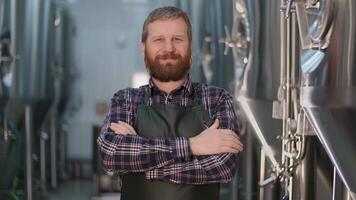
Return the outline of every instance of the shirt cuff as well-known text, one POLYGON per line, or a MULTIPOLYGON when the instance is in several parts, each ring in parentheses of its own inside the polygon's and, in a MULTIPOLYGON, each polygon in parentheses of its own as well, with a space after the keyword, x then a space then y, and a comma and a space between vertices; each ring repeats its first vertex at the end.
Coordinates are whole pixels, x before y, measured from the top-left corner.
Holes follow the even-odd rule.
POLYGON ((185 161, 189 161, 191 158, 192 154, 189 143, 189 138, 179 137, 174 140, 173 140, 171 145, 172 145, 173 152, 171 153, 174 155, 179 159, 185 161))
POLYGON ((159 178, 164 177, 163 170, 156 169, 152 169, 152 170, 146 172, 146 179, 150 180, 161 179, 159 178))

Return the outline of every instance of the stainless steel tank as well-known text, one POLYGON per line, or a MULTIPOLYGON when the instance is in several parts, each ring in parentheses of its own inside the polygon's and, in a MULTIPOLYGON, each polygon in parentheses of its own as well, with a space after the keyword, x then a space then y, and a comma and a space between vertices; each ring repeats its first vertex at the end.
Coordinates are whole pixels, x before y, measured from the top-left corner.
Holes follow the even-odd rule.
MULTIPOLYGON (((259 199, 277 199, 285 196, 294 199, 321 199, 332 194, 332 165, 324 154, 324 150, 311 131, 302 126, 308 125, 307 121, 299 116, 304 116, 300 108, 299 94, 300 74, 299 64, 300 62, 299 43, 306 44, 305 40, 298 38, 298 32, 296 6, 297 2, 304 6, 305 1, 250 1, 236 0, 235 4, 237 16, 235 20, 235 33, 232 34, 229 46, 235 48, 236 77, 238 84, 236 95, 241 109, 252 128, 247 134, 253 133, 263 148, 260 155, 252 148, 247 148, 242 157, 246 156, 247 163, 245 168, 251 178, 254 173, 250 168, 256 164, 260 166, 259 179, 259 184, 266 187, 257 191, 259 199), (261 159, 257 163, 250 159, 251 155, 256 159, 261 159), (324 188, 324 193, 319 189, 324 188)), ((254 180, 246 181, 245 193, 256 192, 256 185, 251 186, 254 180)), ((250 138, 246 141, 247 145, 254 145, 250 138)), ((330 23, 330 18, 322 19, 330 23)), ((322 36, 326 36, 328 32, 324 31, 322 36)), ((324 8, 323 3, 319 3, 320 7, 324 8)), ((248 199, 256 198, 247 195, 248 199)), ((309 15, 313 17, 318 15, 309 15)), ((316 32, 321 30, 312 30, 316 32)))
POLYGON ((68 79, 69 70, 64 59, 65 49, 64 43, 65 23, 65 11, 63 6, 59 3, 52 4, 51 12, 51 16, 53 20, 53 28, 50 40, 50 49, 48 57, 53 75, 54 96, 49 119, 50 126, 49 131, 50 135, 50 155, 49 153, 50 166, 49 171, 51 183, 50 184, 52 188, 56 189, 58 186, 58 176, 63 176, 65 168, 65 146, 64 142, 65 140, 62 128, 63 124, 63 115, 67 104, 70 82, 68 79))
POLYGON ((18 175, 21 163, 22 139, 15 123, 8 119, 8 116, 6 112, 6 107, 10 99, 10 91, 12 84, 12 70, 13 68, 15 39, 12 33, 12 29, 15 22, 14 19, 13 5, 10 1, 2 0, 0 3, 0 170, 3 174, 0 180, 0 190, 6 189, 10 188, 16 175, 18 175))
POLYGON ((233 9, 231 8, 232 0, 222 1, 208 0, 206 1, 189 1, 190 7, 196 9, 191 11, 191 14, 196 23, 199 23, 199 26, 193 24, 193 30, 197 32, 192 40, 199 44, 195 45, 201 50, 195 56, 199 62, 196 63, 201 70, 202 78, 206 83, 219 86, 232 91, 231 83, 234 78, 233 67, 233 62, 232 55, 224 55, 224 47, 223 42, 225 35, 225 26, 231 27, 232 21, 233 9))
POLYGON ((356 185, 356 176, 353 172, 356 165, 356 157, 352 155, 356 152, 356 65, 355 61, 356 33, 356 1, 348 0, 319 1, 319 4, 312 4, 304 11, 300 8, 299 17, 301 22, 300 26, 304 49, 301 56, 302 81, 301 84, 301 103, 319 138, 327 152, 341 178, 355 199, 356 185), (309 13, 316 13, 319 15, 310 16, 309 13))
POLYGON ((272 109, 273 101, 277 100, 277 93, 280 82, 279 78, 280 58, 280 13, 279 11, 280 1, 240 0, 235 0, 233 6, 235 12, 233 25, 231 33, 231 37, 226 44, 232 47, 235 64, 236 98, 238 100, 240 108, 249 125, 244 128, 246 131, 242 138, 246 148, 244 152, 242 152, 240 162, 241 163, 240 170, 242 183, 240 185, 239 198, 246 199, 275 199, 280 196, 278 184, 274 184, 276 177, 272 180, 271 184, 260 188, 260 184, 269 178, 271 169, 279 164, 281 157, 281 141, 276 138, 282 134, 282 124, 281 120, 273 118, 273 111, 272 109), (263 150, 261 155, 261 145, 263 150))
POLYGON ((50 63, 48 59, 48 54, 49 40, 51 17, 49 16, 51 1, 44 1, 40 0, 30 1, 22 1, 18 0, 13 3, 13 10, 16 14, 12 28, 11 33, 16 39, 14 46, 14 54, 16 58, 12 64, 12 76, 9 97, 10 95, 11 100, 7 106, 7 110, 12 110, 7 114, 16 121, 20 121, 24 116, 24 111, 23 106, 26 104, 33 106, 34 114, 34 128, 38 129, 47 110, 53 97, 53 87, 51 75, 52 73, 50 63))
MULTIPOLYGON (((242 9, 238 7, 246 6, 246 17, 249 25, 249 35, 245 35, 249 38, 236 37, 237 45, 242 40, 248 41, 250 47, 244 53, 246 56, 237 60, 244 69, 242 80, 240 81, 239 99, 242 111, 248 109, 255 118, 251 119, 247 116, 249 120, 257 122, 253 124, 253 129, 262 131, 267 143, 272 146, 275 158, 280 157, 280 143, 275 139, 281 132, 281 122, 272 118, 272 102, 277 99, 277 94, 279 83, 280 50, 279 52, 280 40, 279 9, 279 1, 268 2, 266 1, 241 1, 237 0, 235 4, 236 9, 242 9)), ((244 29, 240 28, 240 31, 244 29)))
MULTIPOLYGON (((33 171, 33 164, 36 168, 38 163, 32 161, 32 153, 39 154, 36 148, 40 136, 39 131, 45 117, 50 107, 53 96, 53 87, 51 63, 48 57, 50 46, 49 44, 53 21, 50 10, 53 1, 37 0, 32 1, 18 0, 3 0, 10 5, 7 10, 9 17, 9 24, 8 28, 11 40, 11 50, 10 55, 12 59, 9 65, 6 76, 1 77, 3 92, 1 97, 5 96, 8 100, 3 109, 4 117, 8 123, 14 124, 19 133, 18 138, 22 138, 24 151, 27 155, 18 155, 17 157, 25 158, 26 189, 26 193, 27 199, 32 199, 32 177, 33 173, 38 173, 38 170, 33 171)), ((19 165, 6 167, 9 169, 18 167, 19 165)))
POLYGON ((11 52, 11 47, 10 24, 10 3, 11 2, 2 0, 1 2, 0 0, 0 77, 1 81, 0 86, 0 109, 1 113, 3 113, 6 103, 8 99, 9 93, 7 85, 7 81, 8 75, 10 71, 11 59, 12 61, 11 52))

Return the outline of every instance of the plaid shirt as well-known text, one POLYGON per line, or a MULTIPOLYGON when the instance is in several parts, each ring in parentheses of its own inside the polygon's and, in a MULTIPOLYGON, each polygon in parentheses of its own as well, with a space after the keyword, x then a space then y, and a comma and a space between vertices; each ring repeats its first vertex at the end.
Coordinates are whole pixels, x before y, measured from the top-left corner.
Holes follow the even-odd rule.
POLYGON ((168 94, 159 90, 150 79, 149 84, 138 88, 129 88, 121 90, 114 94, 100 135, 97 140, 102 160, 102 164, 105 169, 109 171, 124 173, 129 172, 142 172, 146 173, 146 178, 152 180, 159 180, 182 184, 203 184, 221 182, 227 182, 231 180, 236 170, 236 155, 228 153, 205 156, 193 156, 190 147, 188 138, 179 137, 174 139, 164 139, 160 138, 150 139, 142 137, 138 135, 123 135, 115 134, 110 128, 110 122, 124 121, 132 126, 135 122, 138 105, 144 101, 144 91, 149 88, 151 92, 150 105, 165 104, 174 104, 183 106, 187 106, 193 104, 193 91, 196 92, 199 101, 205 108, 212 119, 219 119, 221 129, 230 129, 238 134, 238 128, 236 116, 234 112, 232 96, 224 89, 199 83, 193 83, 189 77, 184 84, 168 94))

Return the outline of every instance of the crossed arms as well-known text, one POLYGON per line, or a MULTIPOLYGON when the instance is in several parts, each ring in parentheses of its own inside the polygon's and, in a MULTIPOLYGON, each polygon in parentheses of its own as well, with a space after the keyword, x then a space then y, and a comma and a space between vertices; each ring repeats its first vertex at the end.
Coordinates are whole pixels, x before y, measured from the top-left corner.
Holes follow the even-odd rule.
POLYGON ((151 139, 139 136, 133 128, 131 122, 123 112, 128 110, 117 99, 113 98, 100 135, 97 141, 99 146, 103 166, 106 170, 120 172, 124 173, 129 172, 145 172, 147 179, 153 179, 167 181, 180 184, 202 184, 220 182, 227 182, 231 180, 234 174, 236 167, 236 154, 242 150, 243 146, 240 142, 236 133, 237 129, 236 124, 236 117, 233 111, 231 95, 221 99, 216 108, 216 113, 217 119, 212 126, 193 138, 185 138, 181 137, 173 139, 151 139))

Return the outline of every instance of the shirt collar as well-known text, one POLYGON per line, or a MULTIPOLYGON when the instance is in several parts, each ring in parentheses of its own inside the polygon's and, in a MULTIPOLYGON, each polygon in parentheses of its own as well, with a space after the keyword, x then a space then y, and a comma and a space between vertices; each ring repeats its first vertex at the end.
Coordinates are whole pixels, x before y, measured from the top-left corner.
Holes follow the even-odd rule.
MULTIPOLYGON (((191 94, 192 90, 192 82, 190 74, 188 74, 188 76, 184 83, 180 86, 171 92, 173 93, 181 89, 185 89, 187 93, 187 94, 191 94)), ((152 79, 153 78, 150 78, 149 82, 149 86, 151 93, 153 88, 154 90, 154 88, 158 90, 159 90, 157 86, 154 83, 152 79)))

